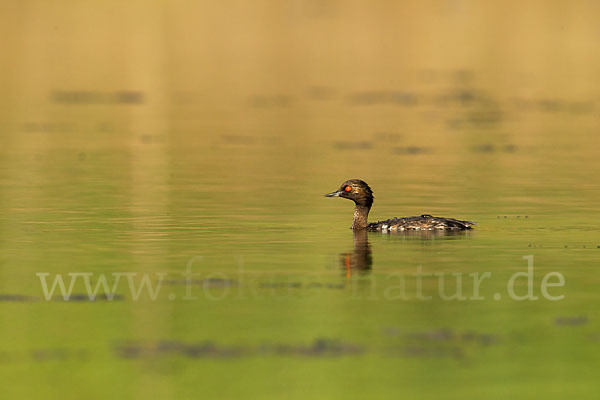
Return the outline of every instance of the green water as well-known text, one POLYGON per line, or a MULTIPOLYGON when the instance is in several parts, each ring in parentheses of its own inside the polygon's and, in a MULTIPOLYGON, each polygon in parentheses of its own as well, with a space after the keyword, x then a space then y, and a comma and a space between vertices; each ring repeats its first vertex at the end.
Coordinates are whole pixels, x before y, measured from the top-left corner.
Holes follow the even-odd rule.
MULTIPOLYGON (((584 397, 593 391, 599 351, 597 264, 600 258, 596 179, 592 168, 597 149, 586 146, 586 127, 567 140, 566 121, 584 117, 565 115, 554 119, 561 123, 545 141, 521 143, 527 131, 516 122, 507 138, 474 138, 475 130, 442 132, 453 138, 451 145, 428 144, 426 153, 398 154, 395 149, 422 142, 397 134, 365 133, 361 139, 370 144, 356 150, 335 144, 354 140, 339 132, 337 139, 281 137, 267 127, 258 135, 216 135, 207 143, 191 134, 172 132, 146 139, 132 132, 130 142, 121 141, 119 128, 112 133, 52 132, 9 132, 13 140, 2 150, 2 278, 0 282, 2 322, 0 362, 6 397, 93 398, 118 397, 206 398, 383 398, 398 392, 411 398, 536 397, 557 398, 575 394, 584 397), (352 176, 366 179, 376 191, 373 219, 425 213, 477 220, 477 229, 464 235, 442 236, 368 234, 368 244, 355 243, 351 229, 351 202, 321 196, 352 176), (111 286, 116 273, 135 273, 135 286, 147 273, 154 289, 165 273, 155 301, 144 288, 137 301, 122 277, 113 300, 87 300, 83 279, 75 282, 72 300, 64 301, 58 292, 46 302, 38 273, 49 273, 49 285, 57 274, 80 273, 92 273, 92 287, 103 273, 111 286), (534 301, 510 299, 506 287, 512 273, 527 271, 527 255, 534 255, 534 301), (445 273, 447 295, 456 292, 456 273, 462 273, 464 301, 440 299, 437 276, 421 278, 423 300, 417 298, 417 268, 424 273, 445 273), (551 296, 565 296, 559 301, 546 300, 540 292, 541 280, 550 271, 564 275, 565 285, 547 289, 551 296), (491 273, 481 284, 477 301, 470 273, 491 273), (355 251, 371 254, 370 270, 354 258, 355 251), (188 285, 183 275, 189 262, 195 274, 188 285), (29 141, 17 143, 26 134, 29 141)), ((526 294, 525 279, 520 277, 514 289, 519 296, 526 294)), ((375 118, 372 111, 355 107, 366 118, 375 118)))
POLYGON ((595 398, 600 347, 599 278, 600 253, 598 165, 598 119, 596 5, 572 5, 473 6, 439 2, 343 7, 335 2, 307 2, 302 6, 233 2, 236 7, 131 4, 115 11, 114 7, 47 6, 42 2, 26 2, 30 7, 10 6, 0 20, 11 61, 2 61, 0 135, 0 392, 1 398, 320 399, 406 398, 411 399, 530 399, 595 398), (477 221, 475 230, 457 235, 352 234, 352 202, 322 197, 351 177, 366 180, 376 193, 371 220, 427 214, 477 221), (93 302, 88 297, 85 277, 93 290, 103 278, 115 293, 107 297, 102 287, 93 302), (58 286, 52 294, 45 293, 59 275, 72 294, 65 301, 58 286), (532 261, 531 299, 517 300, 528 293, 527 277, 513 275, 527 272, 532 261))

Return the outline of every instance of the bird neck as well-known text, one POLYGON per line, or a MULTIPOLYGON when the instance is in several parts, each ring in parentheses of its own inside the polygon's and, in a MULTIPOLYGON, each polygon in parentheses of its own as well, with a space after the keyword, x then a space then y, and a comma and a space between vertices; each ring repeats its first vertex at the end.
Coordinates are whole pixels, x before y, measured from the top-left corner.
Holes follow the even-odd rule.
POLYGON ((370 206, 356 204, 354 211, 354 217, 353 222, 352 229, 365 229, 368 225, 368 215, 370 210, 370 206))

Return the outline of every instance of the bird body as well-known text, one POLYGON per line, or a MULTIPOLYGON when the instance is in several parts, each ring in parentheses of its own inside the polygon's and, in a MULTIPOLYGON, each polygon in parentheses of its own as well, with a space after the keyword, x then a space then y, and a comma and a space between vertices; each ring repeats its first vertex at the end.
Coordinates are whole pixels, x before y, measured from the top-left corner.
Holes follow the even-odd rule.
POLYGON ((435 231, 442 230, 446 231, 467 230, 472 229, 473 222, 469 221, 464 221, 451 218, 437 217, 431 215, 425 214, 424 215, 418 216, 398 218, 394 218, 382 221, 374 222, 367 225, 366 229, 370 231, 394 232, 395 231, 435 231))

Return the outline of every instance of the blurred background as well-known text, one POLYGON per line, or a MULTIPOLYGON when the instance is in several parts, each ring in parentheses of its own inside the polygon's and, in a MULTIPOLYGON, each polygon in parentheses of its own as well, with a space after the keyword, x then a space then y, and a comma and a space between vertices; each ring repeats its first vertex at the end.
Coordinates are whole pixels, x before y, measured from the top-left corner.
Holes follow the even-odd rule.
MULTIPOLYGON (((4 0, 0 6, 0 261, 0 367, 8 397, 87 398, 194 398, 200 394, 212 398, 386 398, 398 392, 413 398, 512 398, 592 396, 600 333, 596 269, 600 250, 597 172, 600 99, 600 3, 596 1, 473 1, 461 0, 383 1, 299 0, 127 2, 4 0), (352 177, 366 180, 376 192, 373 220, 427 213, 478 221, 478 230, 463 238, 415 238, 369 235, 367 248, 373 255, 372 272, 342 271, 337 257, 358 251, 351 232, 351 203, 321 197, 352 177), (111 272, 167 273, 172 283, 155 302, 134 302, 123 285, 115 302, 44 302, 36 273, 111 272), (390 301, 371 297, 372 281, 383 293, 389 273, 413 274, 418 264, 427 270, 465 273, 491 271, 494 278, 484 302, 390 301), (507 278, 527 265, 522 256, 533 254, 541 274, 559 270, 566 278, 564 302, 492 300, 491 294, 505 291, 507 278), (258 290, 257 298, 186 301, 180 275, 190 258, 202 256, 199 281, 215 271, 233 277, 243 263, 249 284, 239 277, 216 283, 215 291, 237 285, 258 290), (264 288, 287 288, 275 297, 264 288)), ((435 293, 436 281, 426 287, 435 293)))

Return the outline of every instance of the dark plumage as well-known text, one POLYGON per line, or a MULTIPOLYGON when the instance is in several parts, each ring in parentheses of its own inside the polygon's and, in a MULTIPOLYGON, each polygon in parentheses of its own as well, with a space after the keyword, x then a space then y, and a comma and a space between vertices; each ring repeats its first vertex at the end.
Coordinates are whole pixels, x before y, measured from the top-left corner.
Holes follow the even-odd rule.
POLYGON ((373 192, 367 183, 358 179, 352 179, 343 183, 337 191, 324 195, 327 197, 341 197, 349 199, 355 202, 354 218, 353 222, 352 229, 363 229, 371 231, 391 232, 398 231, 449 231, 470 230, 475 223, 470 221, 464 221, 451 218, 437 217, 426 214, 419 216, 396 218, 370 223, 368 221, 368 215, 374 199, 373 192))

